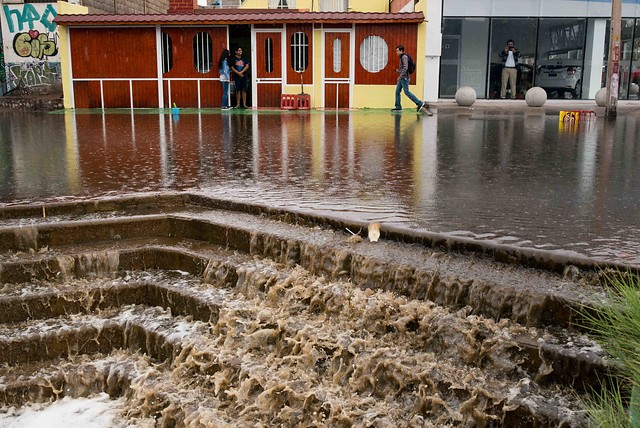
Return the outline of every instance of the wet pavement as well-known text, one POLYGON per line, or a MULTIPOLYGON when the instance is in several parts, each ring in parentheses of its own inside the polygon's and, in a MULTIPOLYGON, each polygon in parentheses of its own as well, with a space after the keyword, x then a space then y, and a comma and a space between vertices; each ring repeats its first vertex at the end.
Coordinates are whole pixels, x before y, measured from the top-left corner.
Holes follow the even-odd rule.
POLYGON ((0 201, 2 205, 46 202, 169 190, 188 190, 212 197, 263 204, 362 221, 375 221, 404 228, 445 233, 460 237, 533 248, 555 250, 636 265, 640 265, 640 149, 640 110, 635 103, 620 104, 618 120, 606 122, 593 101, 549 102, 541 109, 527 108, 522 101, 478 101, 470 110, 445 101, 438 103, 435 117, 427 117, 408 110, 399 115, 377 109, 352 112, 258 112, 182 111, 178 116, 156 111, 135 112, 125 111, 58 113, 0 112, 0 201), (558 111, 566 109, 595 109, 597 119, 575 123, 559 122, 558 111))

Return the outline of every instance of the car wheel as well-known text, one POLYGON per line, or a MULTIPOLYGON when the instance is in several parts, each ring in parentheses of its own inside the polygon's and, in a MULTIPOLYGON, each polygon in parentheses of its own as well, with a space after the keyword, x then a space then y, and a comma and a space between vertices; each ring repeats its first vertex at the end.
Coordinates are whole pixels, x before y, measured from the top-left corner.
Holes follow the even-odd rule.
POLYGON ((575 88, 572 90, 571 94, 573 99, 580 99, 581 97, 581 81, 578 81, 576 84, 575 88))

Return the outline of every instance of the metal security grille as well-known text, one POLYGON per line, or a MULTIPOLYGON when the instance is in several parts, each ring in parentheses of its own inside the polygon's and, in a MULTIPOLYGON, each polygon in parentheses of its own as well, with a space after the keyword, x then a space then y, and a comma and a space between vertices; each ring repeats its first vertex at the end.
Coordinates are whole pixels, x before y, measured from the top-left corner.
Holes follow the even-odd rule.
POLYGON ((376 73, 384 69, 388 62, 388 46, 385 40, 379 36, 372 35, 365 38, 360 47, 360 63, 364 69, 371 73, 376 73))
POLYGON ((166 33, 162 32, 161 36, 162 62, 162 69, 163 73, 168 73, 172 69, 173 65, 172 40, 170 36, 166 33))
POLYGON ((300 32, 295 32, 291 37, 291 54, 292 62, 291 62, 293 70, 297 72, 303 72, 307 69, 308 63, 308 53, 309 49, 308 38, 306 33, 300 32))
POLYGON ((272 73, 274 68, 273 47, 273 40, 270 38, 266 38, 265 41, 265 69, 267 73, 272 73))
POLYGON ((203 32, 195 34, 193 41, 194 59, 194 66, 197 71, 201 73, 206 73, 210 71, 213 63, 212 52, 212 40, 210 34, 203 32))

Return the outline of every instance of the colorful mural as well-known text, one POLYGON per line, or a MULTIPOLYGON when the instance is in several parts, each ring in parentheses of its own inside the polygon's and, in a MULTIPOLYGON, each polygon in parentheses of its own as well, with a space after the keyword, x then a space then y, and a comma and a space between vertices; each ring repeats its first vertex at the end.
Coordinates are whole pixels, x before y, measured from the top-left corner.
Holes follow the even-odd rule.
POLYGON ((4 52, 3 43, 0 38, 0 95, 4 95, 6 91, 6 80, 7 82, 6 75, 4 57, 4 52))
POLYGON ((18 88, 25 89, 60 84, 59 32, 53 20, 57 15, 57 5, 52 3, 40 4, 3 4, 2 29, 2 37, 4 41, 2 51, 4 59, 3 73, 8 91, 18 88))

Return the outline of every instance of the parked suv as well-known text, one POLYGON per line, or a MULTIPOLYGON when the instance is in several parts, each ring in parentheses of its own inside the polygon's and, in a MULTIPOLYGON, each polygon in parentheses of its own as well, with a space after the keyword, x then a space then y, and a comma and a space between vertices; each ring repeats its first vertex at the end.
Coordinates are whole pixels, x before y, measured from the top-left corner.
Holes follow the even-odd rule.
POLYGON ((556 91, 558 98, 564 98, 565 91, 571 93, 573 99, 577 99, 581 97, 581 78, 582 69, 581 64, 571 64, 561 61, 545 61, 538 63, 535 85, 544 88, 549 95, 556 91))

